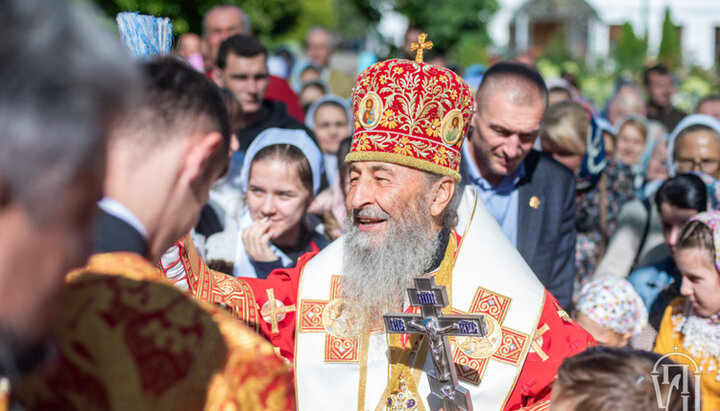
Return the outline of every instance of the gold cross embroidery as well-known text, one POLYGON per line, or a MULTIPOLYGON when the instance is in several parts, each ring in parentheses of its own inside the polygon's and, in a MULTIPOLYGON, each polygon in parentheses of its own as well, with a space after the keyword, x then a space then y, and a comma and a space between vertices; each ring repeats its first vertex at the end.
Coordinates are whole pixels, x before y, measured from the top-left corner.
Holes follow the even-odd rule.
POLYGON ((285 314, 291 312, 295 312, 295 306, 285 306, 274 297, 274 289, 271 288, 266 290, 268 301, 262 306, 261 314, 265 320, 271 323, 271 333, 275 334, 279 332, 278 327, 278 322, 283 320, 285 318, 285 314), (270 317, 269 321, 264 317, 270 317))
POLYGON ((433 43, 430 41, 425 41, 427 37, 427 33, 423 33, 418 36, 419 43, 411 43, 411 51, 417 51, 415 61, 419 63, 423 63, 423 56, 424 50, 429 50, 433 47, 433 43))
POLYGON ((542 336, 545 332, 549 331, 549 326, 545 323, 537 332, 533 341, 531 347, 540 357, 543 362, 547 360, 549 357, 542 349, 541 343, 537 342, 542 336))

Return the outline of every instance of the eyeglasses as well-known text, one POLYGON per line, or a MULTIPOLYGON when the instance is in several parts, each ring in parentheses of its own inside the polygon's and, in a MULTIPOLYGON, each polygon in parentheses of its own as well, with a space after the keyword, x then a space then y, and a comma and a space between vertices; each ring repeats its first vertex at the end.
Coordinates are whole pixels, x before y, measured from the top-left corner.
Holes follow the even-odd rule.
POLYGON ((720 160, 704 159, 697 161, 690 159, 680 159, 676 161, 678 168, 681 172, 700 171, 704 173, 715 173, 720 167, 720 160))

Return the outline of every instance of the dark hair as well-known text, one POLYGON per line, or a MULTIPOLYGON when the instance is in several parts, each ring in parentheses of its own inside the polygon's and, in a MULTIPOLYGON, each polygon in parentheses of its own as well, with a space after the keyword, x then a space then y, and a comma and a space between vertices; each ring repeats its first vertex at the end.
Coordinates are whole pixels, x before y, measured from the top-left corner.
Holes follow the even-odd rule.
POLYGON ((228 112, 231 124, 231 129, 234 133, 245 125, 245 114, 240 103, 235 96, 230 90, 225 88, 221 88, 220 91, 227 110, 228 112))
POLYGON ((705 224, 699 221, 691 221, 685 225, 676 242, 675 249, 678 250, 692 248, 700 248, 709 251, 710 258, 714 261, 715 255, 714 250, 715 250, 712 230, 705 224))
POLYGON ((482 81, 478 89, 477 95, 480 96, 482 90, 495 80, 508 80, 515 81, 524 86, 528 85, 535 89, 540 95, 547 105, 548 97, 548 89, 541 75, 534 69, 522 63, 505 61, 497 63, 490 67, 485 73, 482 81))
POLYGON ((660 211, 661 204, 666 203, 682 209, 693 209, 699 212, 705 211, 707 207, 707 189, 701 178, 694 174, 680 174, 666 180, 658 189, 655 195, 655 201, 658 211, 660 211))
POLYGON ((324 93, 322 94, 327 94, 327 88, 324 83, 320 80, 309 80, 311 81, 304 82, 301 86, 300 93, 301 93, 307 89, 313 87, 315 87, 319 89, 324 93))
POLYGON ((213 157, 212 162, 218 161, 227 163, 228 151, 232 133, 228 113, 218 87, 205 76, 180 59, 173 57, 166 57, 142 64, 142 68, 145 75, 144 90, 142 101, 135 105, 119 128, 131 127, 128 137, 141 138, 146 142, 151 144, 166 139, 188 136, 197 132, 219 132, 222 137, 222 144, 213 157))
POLYGON ((579 84, 576 76, 573 74, 563 70, 560 77, 565 80, 572 85, 575 89, 579 89, 579 84))
POLYGON ((300 149, 293 145, 287 144, 274 144, 263 148, 254 156, 251 162, 251 166, 257 162, 263 160, 279 159, 284 163, 294 166, 298 174, 303 186, 308 192, 312 199, 313 193, 313 175, 311 167, 306 157, 300 149))
POLYGON ((346 117, 348 117, 348 122, 352 122, 352 118, 349 118, 349 114, 348 113, 347 108, 337 101, 333 100, 326 100, 321 103, 316 107, 315 112, 314 114, 317 115, 317 113, 320 109, 321 108, 327 106, 332 106, 342 110, 346 117))
POLYGON ((248 58, 255 57, 259 55, 268 56, 267 50, 257 39, 257 38, 251 35, 238 34, 230 37, 223 41, 219 48, 216 64, 218 68, 225 69, 228 56, 231 53, 237 56, 248 58))
POLYGON ((694 389, 690 378, 693 374, 684 372, 678 367, 668 366, 676 363, 655 353, 638 350, 628 350, 596 346, 564 360, 559 368, 553 390, 553 401, 561 402, 564 398, 573 406, 573 410, 592 411, 637 410, 661 410, 658 397, 668 401, 666 411, 683 411, 684 395, 689 395, 688 402, 692 408, 694 401, 694 389), (656 385, 653 378, 662 378, 656 372, 668 372, 671 381, 677 379, 688 379, 679 384, 687 383, 690 388, 688 394, 680 395, 679 390, 672 390, 671 384, 662 384, 657 387, 662 391, 656 394, 656 385))
POLYGON ((661 64, 656 65, 651 67, 646 68, 643 74, 643 84, 648 87, 649 83, 650 75, 654 73, 661 76, 672 75, 672 74, 667 67, 661 64))
POLYGON ((347 174, 348 166, 346 162, 345 163, 345 158, 350 151, 352 144, 352 136, 350 136, 345 138, 339 143, 338 150, 336 154, 338 163, 338 177, 342 191, 344 194, 346 189, 345 184, 345 179, 347 174))

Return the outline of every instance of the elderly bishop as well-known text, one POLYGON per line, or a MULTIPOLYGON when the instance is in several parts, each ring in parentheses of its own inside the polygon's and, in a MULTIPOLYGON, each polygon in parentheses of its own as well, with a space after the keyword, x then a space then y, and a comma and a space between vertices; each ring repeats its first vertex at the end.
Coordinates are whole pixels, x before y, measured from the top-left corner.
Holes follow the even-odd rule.
POLYGON ((462 391, 467 390, 474 410, 514 410, 526 407, 543 407, 549 400, 555 373, 562 360, 594 344, 591 336, 574 323, 544 288, 490 214, 472 186, 459 190, 461 146, 474 110, 474 99, 468 86, 454 72, 418 61, 388 60, 369 67, 359 76, 352 96, 355 126, 351 151, 347 157, 350 183, 346 203, 352 223, 345 235, 320 252, 303 255, 294 269, 275 270, 266 280, 236 279, 253 289, 259 315, 258 326, 284 357, 294 364, 298 409, 414 410, 439 408, 428 376, 433 374, 433 354, 423 333, 386 333, 383 314, 401 312, 420 314, 406 298, 415 277, 427 276, 446 289, 449 304, 442 310, 446 314, 482 315, 486 328, 484 337, 448 336, 453 363, 462 391), (376 116, 362 116, 371 106, 376 116))

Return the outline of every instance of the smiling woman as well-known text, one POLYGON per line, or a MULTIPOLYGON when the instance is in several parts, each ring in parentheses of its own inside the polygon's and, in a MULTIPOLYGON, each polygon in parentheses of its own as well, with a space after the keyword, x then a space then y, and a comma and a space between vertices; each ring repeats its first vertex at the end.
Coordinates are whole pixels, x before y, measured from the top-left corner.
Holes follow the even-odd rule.
MULTIPOLYGON (((220 271, 232 271, 234 276, 265 278, 273 269, 294 266, 298 258, 305 253, 323 248, 327 243, 322 233, 315 229, 320 225, 307 213, 307 209, 318 189, 322 167, 322 157, 319 149, 303 130, 269 129, 259 135, 248 149, 242 172, 243 189, 247 200, 246 206, 239 219, 236 235, 233 268, 220 271)), ((227 235, 209 237, 207 245, 207 258, 212 261, 213 249, 221 241, 228 241, 227 235)))

